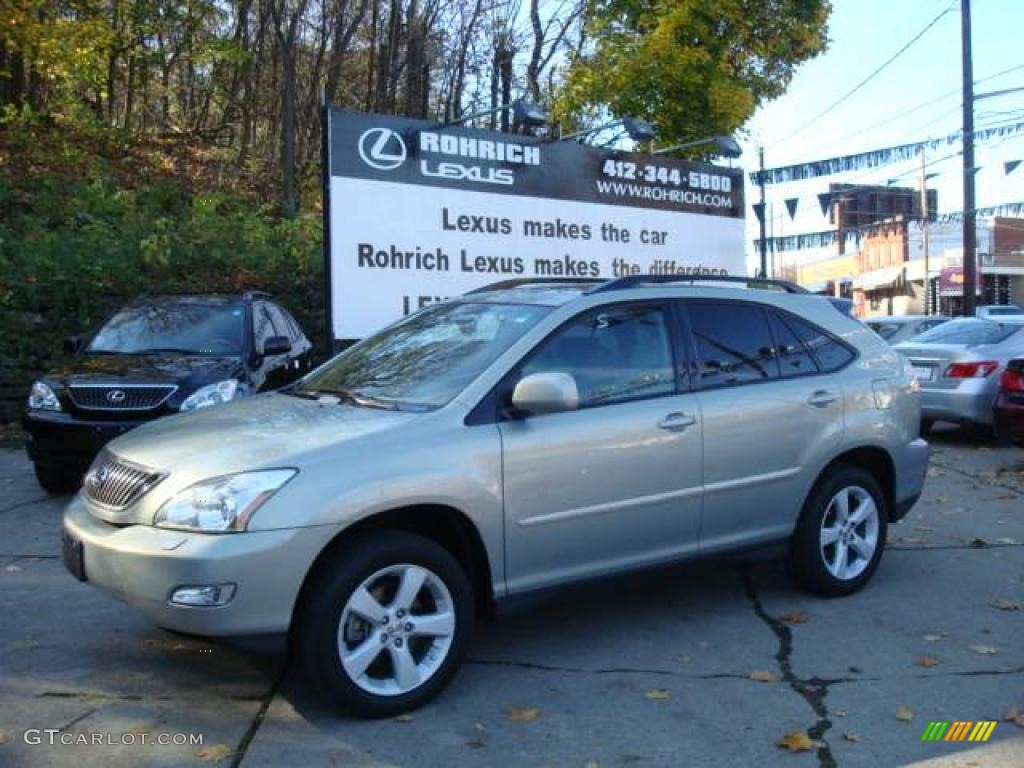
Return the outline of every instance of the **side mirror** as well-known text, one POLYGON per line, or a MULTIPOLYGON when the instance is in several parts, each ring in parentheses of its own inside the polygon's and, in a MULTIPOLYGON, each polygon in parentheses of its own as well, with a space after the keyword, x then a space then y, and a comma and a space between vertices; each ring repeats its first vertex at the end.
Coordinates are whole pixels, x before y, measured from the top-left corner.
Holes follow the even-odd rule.
POLYGON ((67 355, 74 355, 81 349, 83 341, 82 337, 76 335, 68 337, 63 341, 63 352, 67 355))
POLYGON ((284 336, 273 336, 267 338, 264 342, 262 347, 261 354, 265 357, 276 356, 290 352, 292 347, 288 338, 284 336))
POLYGON ((512 396, 512 405, 516 410, 535 415, 555 413, 576 410, 579 404, 579 395, 577 385, 573 376, 568 373, 537 373, 526 376, 517 383, 512 396))

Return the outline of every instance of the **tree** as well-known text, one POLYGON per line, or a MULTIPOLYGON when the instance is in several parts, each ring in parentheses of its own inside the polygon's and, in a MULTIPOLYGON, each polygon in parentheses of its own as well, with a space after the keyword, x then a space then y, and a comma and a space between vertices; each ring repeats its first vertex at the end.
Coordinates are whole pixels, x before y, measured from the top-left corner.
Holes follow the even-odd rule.
POLYGON ((574 125, 586 116, 607 110, 616 116, 641 117, 655 124, 661 144, 678 143, 714 134, 729 134, 739 129, 761 104, 783 93, 798 66, 827 48, 827 20, 831 9, 829 0, 596 0, 588 5, 585 22, 591 45, 572 62, 555 111, 562 123, 574 125))

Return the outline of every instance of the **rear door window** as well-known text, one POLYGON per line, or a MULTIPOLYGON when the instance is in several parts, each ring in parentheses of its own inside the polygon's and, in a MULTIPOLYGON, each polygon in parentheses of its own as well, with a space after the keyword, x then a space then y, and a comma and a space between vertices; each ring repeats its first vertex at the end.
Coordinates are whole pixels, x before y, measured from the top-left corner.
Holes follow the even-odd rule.
POLYGON ((737 302, 693 302, 684 304, 696 350, 699 383, 702 388, 742 384, 780 378, 779 365, 766 311, 759 306, 737 302))

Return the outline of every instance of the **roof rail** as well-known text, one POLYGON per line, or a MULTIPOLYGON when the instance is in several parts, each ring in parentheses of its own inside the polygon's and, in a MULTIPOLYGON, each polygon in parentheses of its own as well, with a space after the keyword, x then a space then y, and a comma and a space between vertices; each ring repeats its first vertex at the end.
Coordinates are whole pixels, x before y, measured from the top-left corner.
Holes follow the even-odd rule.
POLYGON ((674 275, 641 275, 625 276, 604 282, 590 293, 597 293, 634 288, 648 284, 712 282, 718 282, 742 284, 751 287, 767 287, 778 288, 790 293, 808 293, 807 289, 792 282, 785 280, 729 275, 696 274, 674 275))
POLYGON ((262 290, 250 290, 242 292, 242 299, 268 298, 272 298, 272 294, 268 291, 262 290))
POLYGON ((463 295, 470 295, 498 290, 507 290, 530 285, 536 285, 540 286, 553 284, 557 285, 574 284, 594 284, 598 285, 606 283, 607 279, 599 278, 590 278, 554 277, 546 278, 540 277, 538 278, 520 278, 501 281, 483 286, 470 291, 463 295))

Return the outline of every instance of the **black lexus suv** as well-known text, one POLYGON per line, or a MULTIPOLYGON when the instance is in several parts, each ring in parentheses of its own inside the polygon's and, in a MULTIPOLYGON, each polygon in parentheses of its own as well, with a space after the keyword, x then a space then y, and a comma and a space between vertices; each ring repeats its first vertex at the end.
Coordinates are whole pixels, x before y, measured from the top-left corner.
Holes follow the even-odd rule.
POLYGON ((306 373, 312 366, 312 345, 290 313, 262 292, 144 296, 116 311, 89 339, 71 338, 64 346, 73 356, 65 366, 47 375, 32 386, 23 422, 28 433, 27 450, 40 485, 52 494, 75 491, 93 458, 105 443, 129 429, 162 416, 210 406, 262 390, 275 389, 306 373))

